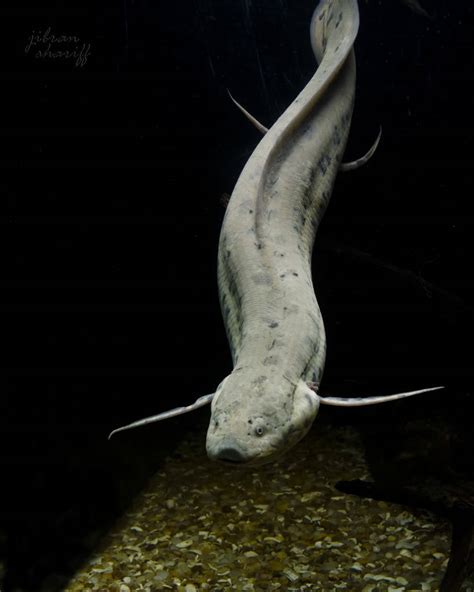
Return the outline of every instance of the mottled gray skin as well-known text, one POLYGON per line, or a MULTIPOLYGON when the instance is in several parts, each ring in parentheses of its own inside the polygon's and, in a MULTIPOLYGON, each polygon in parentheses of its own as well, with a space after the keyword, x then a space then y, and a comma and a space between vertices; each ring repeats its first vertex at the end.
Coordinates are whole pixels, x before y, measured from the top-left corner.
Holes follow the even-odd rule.
POLYGON ((353 46, 359 23, 357 0, 322 0, 314 13, 311 25, 311 41, 319 67, 309 83, 262 139, 242 171, 228 205, 220 237, 218 260, 218 281, 221 307, 234 363, 234 370, 219 386, 212 401, 212 414, 206 445, 209 458, 238 463, 258 464, 272 460, 290 448, 307 433, 318 411, 319 399, 306 382, 320 384, 325 362, 326 341, 323 322, 314 291, 311 274, 311 255, 316 232, 329 200, 348 137, 354 101, 356 72, 353 46))

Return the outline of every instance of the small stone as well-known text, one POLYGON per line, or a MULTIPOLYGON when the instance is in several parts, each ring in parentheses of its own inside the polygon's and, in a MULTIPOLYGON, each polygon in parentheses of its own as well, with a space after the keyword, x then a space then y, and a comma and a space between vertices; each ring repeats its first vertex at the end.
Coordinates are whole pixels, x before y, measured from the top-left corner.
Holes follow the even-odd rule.
POLYGON ((283 570, 283 574, 292 582, 294 582, 298 580, 299 578, 298 574, 297 574, 293 571, 292 570, 287 568, 288 569, 283 570))
POLYGON ((312 491, 314 492, 309 492, 301 496, 301 502, 306 503, 312 500, 313 498, 318 497, 322 495, 321 492, 317 491, 312 491))
POLYGON ((187 540, 177 543, 176 546, 178 548, 185 548, 189 547, 193 544, 193 540, 191 539, 187 539, 187 540))
POLYGON ((284 540, 283 539, 282 535, 277 535, 276 537, 272 536, 263 537, 265 538, 263 540, 267 542, 280 543, 284 540))
POLYGON ((419 543, 415 542, 411 542, 407 539, 403 539, 400 541, 395 546, 396 549, 413 549, 417 547, 419 543))

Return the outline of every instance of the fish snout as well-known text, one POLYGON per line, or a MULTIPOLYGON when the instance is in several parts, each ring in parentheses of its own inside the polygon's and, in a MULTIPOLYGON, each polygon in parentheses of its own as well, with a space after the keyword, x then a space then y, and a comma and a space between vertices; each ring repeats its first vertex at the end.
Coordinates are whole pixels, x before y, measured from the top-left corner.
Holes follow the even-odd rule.
POLYGON ((248 456, 236 440, 228 438, 219 442, 212 446, 207 446, 207 452, 210 459, 234 464, 241 464, 245 463, 249 460, 248 456))

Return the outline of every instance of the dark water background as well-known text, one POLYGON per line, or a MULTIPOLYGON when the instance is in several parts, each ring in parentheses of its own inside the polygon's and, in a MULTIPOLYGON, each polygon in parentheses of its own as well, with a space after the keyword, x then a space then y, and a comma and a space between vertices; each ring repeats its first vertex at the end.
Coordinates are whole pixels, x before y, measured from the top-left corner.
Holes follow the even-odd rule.
MULTIPOLYGON (((108 431, 131 420, 183 404, 212 391, 232 367, 218 307, 216 277, 217 238, 223 216, 222 195, 230 192, 260 136, 229 101, 226 87, 265 125, 270 125, 303 87, 315 69, 307 28, 316 2, 305 0, 210 1, 26 2, 22 0, 1 4, 0 65, 0 181, 2 340, 0 411, 0 459, 1 469, 0 544, 9 570, 5 586, 37 589, 45 577, 74 563, 101 528, 116 515, 193 422, 192 416, 107 441, 108 431), (50 28, 50 36, 74 35, 78 39, 53 42, 51 50, 90 48, 85 64, 76 66, 72 58, 35 55, 48 47, 43 40, 26 51, 31 34, 43 35, 50 28)), ((330 394, 378 394, 445 383, 447 390, 387 411, 324 412, 356 425, 378 424, 380 417, 402 423, 407 414, 445 418, 447 432, 468 433, 472 419, 472 336, 474 328, 473 237, 473 10, 471 2, 424 1, 429 18, 416 13, 399 0, 360 1, 361 26, 356 45, 358 76, 355 113, 346 159, 357 158, 368 149, 382 124, 383 139, 373 160, 360 171, 340 176, 315 245, 315 284, 328 332, 328 355, 324 386, 330 394)), ((461 438, 460 450, 469 458, 471 454, 461 438)))

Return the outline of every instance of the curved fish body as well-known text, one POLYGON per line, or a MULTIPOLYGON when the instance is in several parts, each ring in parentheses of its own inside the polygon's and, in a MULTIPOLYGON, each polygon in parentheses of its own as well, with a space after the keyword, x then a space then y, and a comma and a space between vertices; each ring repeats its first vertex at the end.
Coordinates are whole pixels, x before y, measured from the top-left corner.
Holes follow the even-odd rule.
POLYGON ((319 67, 305 88, 263 137, 241 173, 228 205, 220 236, 218 260, 218 281, 221 307, 234 363, 234 370, 219 386, 212 401, 212 414, 206 445, 209 458, 238 463, 257 464, 270 461, 291 447, 307 433, 318 411, 319 399, 315 393, 324 369, 326 345, 324 326, 312 284, 311 259, 316 232, 329 200, 348 137, 355 94, 356 70, 353 46, 358 31, 359 17, 356 0, 322 0, 314 12, 311 24, 311 42, 319 67))
POLYGON ((220 238, 218 260, 218 281, 221 307, 234 363, 233 372, 221 382, 215 393, 200 396, 194 403, 168 410, 115 429, 111 434, 143 426, 187 413, 211 403, 211 416, 206 445, 209 458, 239 464, 259 464, 273 460, 290 448, 308 432, 321 404, 354 407, 384 403, 443 388, 435 387, 383 396, 355 398, 319 396, 318 391, 325 363, 326 342, 323 322, 312 284, 311 259, 316 232, 329 200, 338 170, 353 170, 366 163, 376 149, 380 136, 366 155, 351 163, 341 163, 349 131, 354 101, 356 72, 353 45, 358 31, 359 19, 357 0, 321 0, 313 15, 310 31, 312 47, 320 67, 304 89, 272 127, 268 130, 236 102, 246 116, 265 134, 244 168, 228 204, 220 238))

